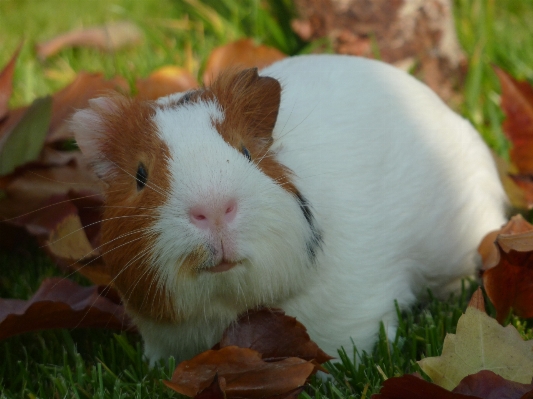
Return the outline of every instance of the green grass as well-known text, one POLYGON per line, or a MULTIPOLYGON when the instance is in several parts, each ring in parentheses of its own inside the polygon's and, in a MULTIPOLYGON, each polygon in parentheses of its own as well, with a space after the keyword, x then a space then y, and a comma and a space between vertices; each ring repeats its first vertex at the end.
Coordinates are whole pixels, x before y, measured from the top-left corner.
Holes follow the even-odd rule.
MULTIPOLYGON (((0 65, 4 65, 24 36, 25 42, 16 70, 12 106, 27 104, 37 97, 54 92, 65 85, 81 70, 103 72, 106 76, 123 75, 130 81, 147 75, 157 67, 170 64, 184 66, 196 76, 201 76, 207 57, 213 48, 228 41, 246 36, 276 47, 289 54, 309 51, 313 44, 304 44, 289 30, 294 6, 287 0, 260 1, 256 0, 173 0, 148 1, 128 0, 45 0, 0 0, 0 65), (92 49, 68 49, 46 61, 37 61, 33 49, 35 44, 67 30, 124 19, 135 21, 147 35, 142 45, 106 55, 92 49)), ((162 398, 179 396, 163 386, 160 380, 169 378, 174 367, 172 359, 158 368, 149 369, 142 359, 141 342, 137 335, 96 330, 59 330, 25 334, 0 342, 0 398, 162 398)), ((490 65, 497 64, 519 77, 533 80, 533 3, 523 0, 455 0, 457 32, 468 58, 470 68, 464 85, 462 113, 472 121, 492 147, 502 154, 507 150, 507 143, 501 131, 502 114, 499 108, 499 85, 490 65)), ((469 290, 446 303, 432 299, 401 315, 398 338, 390 346, 382 334, 373 354, 356 354, 353 348, 345 348, 340 363, 330 367, 335 380, 325 383, 317 379, 303 396, 335 398, 368 397, 378 390, 384 378, 418 370, 416 362, 420 357, 439 355, 446 332, 453 332, 459 316, 464 310, 469 290), (360 355, 358 367, 351 360, 360 355)), ((60 274, 52 263, 32 248, 0 253, 0 293, 2 297, 29 298, 44 277, 60 274)), ((529 324, 514 318, 510 320, 528 338, 532 337, 529 324)))

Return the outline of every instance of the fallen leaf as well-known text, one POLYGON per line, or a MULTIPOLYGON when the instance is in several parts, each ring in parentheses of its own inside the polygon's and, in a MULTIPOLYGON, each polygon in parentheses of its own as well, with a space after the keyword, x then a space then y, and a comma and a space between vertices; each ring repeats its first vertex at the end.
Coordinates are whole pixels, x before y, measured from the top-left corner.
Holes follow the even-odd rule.
POLYGON ((500 81, 502 93, 501 98, 501 106, 506 115, 506 119, 503 123, 502 128, 512 144, 510 152, 511 161, 517 166, 520 174, 533 174, 533 89, 529 83, 525 81, 518 81, 500 68, 493 67, 500 81))
POLYGON ((131 46, 140 43, 144 36, 141 30, 131 22, 123 21, 107 24, 102 26, 73 31, 63 34, 43 43, 37 44, 36 48, 37 54, 41 59, 45 59, 57 53, 67 47, 79 46, 80 47, 93 47, 105 51, 115 51, 127 46, 131 46))
POLYGON ((482 312, 486 312, 483 295, 481 290, 479 287, 474 293, 471 298, 469 302, 468 307, 476 308, 482 312))
POLYGON ((210 350, 202 353, 189 360, 180 363, 174 372, 170 382, 163 381, 168 387, 182 394, 193 397, 210 385, 217 374, 226 381, 225 393, 228 398, 263 398, 288 393, 299 387, 303 386, 316 368, 312 363, 298 358, 289 358, 274 362, 267 362, 261 359, 261 354, 251 349, 230 346, 217 350, 210 350))
POLYGON ((372 399, 451 399, 471 399, 476 397, 458 393, 454 393, 437 385, 424 380, 419 377, 411 375, 402 375, 404 376, 389 378, 384 381, 383 385, 379 393, 372 395, 372 399))
POLYGON ((482 277, 485 290, 496 310, 496 319, 502 324, 512 308, 516 315, 525 318, 533 317, 533 226, 523 219, 521 214, 513 217, 502 229, 488 234, 483 240, 480 246, 480 253, 482 253, 483 262, 482 277))
POLYGON ((12 92, 13 87, 12 84, 15 67, 18 56, 22 47, 22 42, 15 51, 10 60, 4 68, 0 73, 0 121, 4 119, 8 113, 9 110, 8 105, 12 92))
MULTIPOLYGON (((87 192, 102 193, 101 182, 88 167, 85 160, 80 152, 73 152, 74 160, 66 165, 57 167, 51 167, 39 166, 23 168, 19 172, 0 180, 0 193, 3 193, 3 197, 0 201, 0 220, 11 219, 39 209, 40 205, 53 196, 59 194, 65 194, 72 190, 79 192, 87 192)), ((53 207, 48 210, 53 211, 53 207)))
POLYGON ((532 392, 533 384, 521 384, 507 380, 490 371, 482 370, 475 374, 466 376, 452 392, 437 385, 424 380, 418 376, 412 375, 407 375, 387 379, 380 390, 379 394, 372 395, 372 399, 465 399, 469 398, 492 399, 520 399, 532 392))
POLYGON ((252 39, 241 39, 234 42, 215 48, 211 53, 208 59, 203 76, 203 84, 207 86, 224 70, 228 68, 247 68, 256 67, 261 69, 269 65, 286 57, 286 55, 274 48, 263 45, 256 45, 252 39))
POLYGON ((198 84, 195 78, 185 69, 174 66, 165 66, 151 73, 147 79, 138 79, 136 85, 138 92, 137 97, 147 100, 153 100, 178 92, 183 92, 198 87, 198 84))
POLYGON ((507 161, 491 150, 491 154, 495 162, 500 180, 501 180, 504 190, 509 200, 511 207, 518 209, 529 209, 533 204, 533 186, 529 190, 523 187, 523 184, 519 181, 517 181, 517 176, 518 170, 515 165, 512 165, 507 161))
POLYGON ((310 338, 304 325, 297 321, 294 317, 288 316, 280 309, 261 308, 261 309, 246 312, 226 329, 219 344, 221 348, 234 345, 243 348, 249 348, 257 351, 262 354, 262 359, 293 357, 297 357, 307 360, 315 360, 321 364, 333 358, 322 351, 310 338))
POLYGON ((525 384, 531 382, 533 375, 533 341, 524 341, 516 329, 511 325, 504 327, 485 313, 476 308, 469 306, 458 322, 456 334, 447 334, 445 339, 441 356, 422 359, 418 363, 424 372, 438 385, 449 390, 457 386, 464 377, 482 370, 490 370, 508 380, 525 384))
POLYGON ((216 374, 211 384, 196 395, 195 394, 195 399, 226 399, 225 391, 226 387, 226 383, 224 378, 219 378, 218 374, 216 374))
POLYGON ((71 190, 64 194, 58 194, 49 198, 34 211, 17 218, 12 219, 9 223, 25 228, 32 236, 36 237, 43 250, 66 272, 76 271, 84 276, 97 285, 110 285, 112 280, 101 257, 100 245, 100 223, 102 212, 103 198, 99 193, 89 192, 78 192, 71 190))
POLYGON ((523 384, 507 380, 491 371, 483 370, 475 374, 465 377, 452 392, 466 395, 470 395, 484 399, 521 399, 527 394, 533 392, 533 383, 523 384))
POLYGON ((38 158, 46 136, 51 118, 52 108, 52 99, 48 97, 36 99, 27 110, 22 118, 9 134, 1 137, 5 137, 0 148, 0 176, 9 174, 14 171, 16 167, 23 165, 38 158))
POLYGON ((100 73, 94 73, 80 72, 72 83, 53 95, 52 116, 46 139, 47 143, 61 141, 73 138, 73 134, 70 129, 67 122, 72 114, 78 109, 82 109, 88 107, 88 101, 93 98, 107 95, 111 92, 117 91, 125 93, 128 93, 129 87, 125 79, 118 77, 111 79, 107 79, 100 73))
POLYGON ((0 299, 0 340, 16 335, 31 331, 60 328, 104 328, 122 330, 134 330, 133 324, 125 313, 117 293, 106 287, 98 286, 82 287, 67 279, 61 278, 50 278, 44 280, 38 290, 29 301, 13 299, 0 299))

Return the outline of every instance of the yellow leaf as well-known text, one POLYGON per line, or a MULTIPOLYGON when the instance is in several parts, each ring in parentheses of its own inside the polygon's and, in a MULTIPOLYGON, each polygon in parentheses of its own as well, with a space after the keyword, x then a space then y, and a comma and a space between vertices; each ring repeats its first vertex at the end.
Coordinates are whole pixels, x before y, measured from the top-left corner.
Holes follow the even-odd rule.
POLYGON ((482 370, 490 370, 508 380, 526 384, 531 383, 533 375, 533 340, 524 341, 516 329, 511 325, 504 327, 485 313, 473 307, 468 307, 464 315, 459 319, 456 334, 448 334, 445 339, 441 357, 426 358, 418 362, 423 371, 432 379, 434 383, 449 390, 455 388, 464 377, 482 370))

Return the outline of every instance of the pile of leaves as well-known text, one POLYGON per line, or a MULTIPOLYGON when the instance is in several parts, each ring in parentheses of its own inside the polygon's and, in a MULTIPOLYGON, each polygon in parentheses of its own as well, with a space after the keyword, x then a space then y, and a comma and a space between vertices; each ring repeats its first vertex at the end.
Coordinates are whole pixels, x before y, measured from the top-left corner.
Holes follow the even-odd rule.
MULTIPOLYGON (((0 75, 0 245, 7 247, 32 236, 66 274, 80 273, 95 285, 83 287, 66 278, 46 279, 30 300, 0 299, 0 340, 30 331, 53 328, 104 328, 134 331, 135 327, 125 313, 119 297, 113 289, 100 255, 100 226, 102 199, 102 188, 75 146, 68 122, 73 111, 88 106, 88 100, 115 90, 145 99, 153 99, 175 92, 198 87, 196 79, 183 69, 175 66, 167 66, 155 71, 146 79, 137 81, 133 87, 119 76, 108 80, 99 74, 80 73, 72 83, 52 96, 38 99, 28 106, 10 110, 8 105, 19 47, 0 75)), ((388 378, 377 398, 410 398, 434 396, 438 398, 495 397, 521 398, 533 397, 533 342, 524 342, 513 326, 501 327, 511 311, 524 318, 533 317, 533 267, 531 261, 533 246, 533 226, 517 215, 500 231, 489 234, 480 246, 484 266, 482 278, 486 293, 496 310, 496 321, 485 313, 481 293, 476 294, 457 327, 457 334, 446 337, 442 356, 419 361, 420 368, 433 383, 415 375, 388 378)), ((323 369, 321 364, 331 359, 313 343, 300 323, 277 309, 260 309, 245 314, 226 331, 216 347, 178 365, 170 381, 164 381, 168 387, 188 396, 201 398, 264 397, 296 397, 302 390, 311 375, 323 369)), ((502 85, 502 107, 508 116, 503 127, 512 143, 510 177, 521 189, 528 207, 533 207, 533 89, 526 83, 516 81, 502 70, 496 69, 502 85)), ((265 66, 286 56, 275 49, 256 45, 250 40, 240 40, 215 50, 208 61, 203 80, 206 85, 227 66, 265 66)), ((45 58, 63 46, 87 44, 106 49, 115 46, 130 45, 139 39, 139 32, 130 25, 120 24, 112 28, 112 41, 97 28, 58 38, 39 47, 39 56, 45 58)))

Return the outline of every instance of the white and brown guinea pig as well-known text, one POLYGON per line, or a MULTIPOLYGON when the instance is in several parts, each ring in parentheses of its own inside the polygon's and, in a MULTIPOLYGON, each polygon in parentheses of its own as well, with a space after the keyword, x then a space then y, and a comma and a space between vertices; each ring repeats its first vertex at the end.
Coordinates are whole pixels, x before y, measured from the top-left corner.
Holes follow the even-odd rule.
POLYGON ((503 225, 506 198, 487 147, 469 123, 449 109, 430 89, 404 72, 378 61, 346 56, 318 55, 288 58, 263 70, 259 75, 256 69, 227 72, 209 87, 165 97, 153 102, 117 97, 92 99, 90 108, 76 112, 72 123, 77 143, 107 187, 102 230, 104 259, 128 309, 144 339, 146 356, 152 362, 164 357, 188 358, 216 343, 224 329, 243 311, 262 305, 281 308, 302 322, 318 345, 333 357, 340 346, 351 347, 353 339, 359 350, 372 350, 381 320, 392 337, 397 324, 394 299, 404 308, 429 287, 439 295, 456 286, 459 279, 473 274, 478 261, 476 249, 484 234, 503 225))

